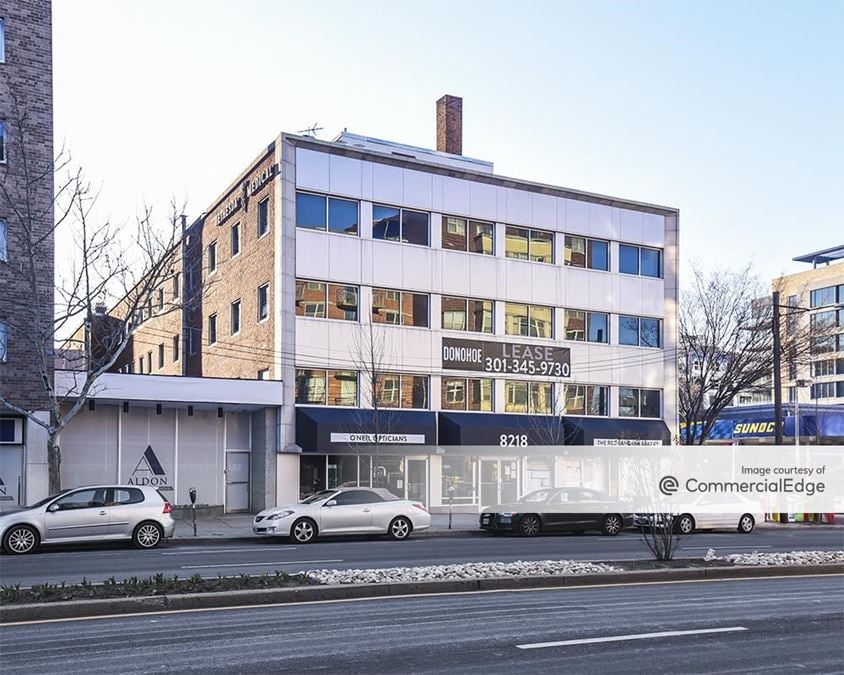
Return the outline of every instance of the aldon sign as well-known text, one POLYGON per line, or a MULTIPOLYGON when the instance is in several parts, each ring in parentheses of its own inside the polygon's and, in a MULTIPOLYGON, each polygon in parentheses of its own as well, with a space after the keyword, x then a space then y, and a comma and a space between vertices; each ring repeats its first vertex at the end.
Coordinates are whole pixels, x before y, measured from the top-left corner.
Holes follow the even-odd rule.
POLYGON ((570 349, 563 347, 522 343, 483 341, 451 338, 442 338, 442 365, 443 369, 543 376, 567 378, 571 376, 570 349))
POLYGON ((256 174, 250 179, 245 180, 242 185, 241 193, 230 199, 217 213, 215 217, 215 223, 219 226, 240 210, 246 207, 249 198, 266 185, 276 174, 276 164, 271 164, 256 174))

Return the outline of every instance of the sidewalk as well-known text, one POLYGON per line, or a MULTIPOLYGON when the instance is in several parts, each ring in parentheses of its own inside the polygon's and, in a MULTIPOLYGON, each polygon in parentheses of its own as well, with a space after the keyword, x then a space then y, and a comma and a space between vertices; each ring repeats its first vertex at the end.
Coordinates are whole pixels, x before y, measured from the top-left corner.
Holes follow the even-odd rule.
MULTIPOLYGON (((212 518, 204 518, 196 520, 197 536, 193 536, 192 522, 188 520, 177 520, 173 539, 182 540, 216 539, 227 540, 246 538, 253 541, 257 538, 252 534, 251 529, 253 516, 249 514, 231 514, 212 518)), ((466 534, 471 531, 475 532, 479 531, 478 520, 478 514, 452 514, 452 533, 466 534)), ((448 523, 448 514, 432 514, 431 527, 427 532, 445 535, 449 534, 448 523)), ((418 535, 424 537, 426 531, 418 535)))

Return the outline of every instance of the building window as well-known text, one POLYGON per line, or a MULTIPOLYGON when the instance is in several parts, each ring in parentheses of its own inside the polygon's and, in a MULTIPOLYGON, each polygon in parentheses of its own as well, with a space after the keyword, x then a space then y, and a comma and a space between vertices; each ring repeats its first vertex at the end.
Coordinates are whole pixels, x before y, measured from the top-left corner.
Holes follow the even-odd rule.
POLYGON ((231 335, 237 335, 240 331, 240 318, 241 302, 239 299, 231 303, 230 312, 230 323, 231 335))
POLYGON ((378 323, 429 328, 429 295, 386 289, 372 288, 372 323, 378 323))
POLYGON ((350 286, 309 281, 296 280, 296 315, 311 318, 323 318, 353 321, 358 321, 358 303, 359 291, 357 286, 350 286))
POLYGON ((344 406, 357 406, 357 373, 352 371, 297 369, 295 378, 296 384, 296 404, 302 404, 344 406))
POLYGON ((208 319, 208 341, 209 345, 215 344, 217 340, 217 314, 211 314, 208 319))
MULTIPOLYGON (((810 293, 810 307, 814 309, 815 308, 836 304, 836 287, 834 286, 827 287, 813 290, 810 293)), ((839 300, 844 303, 844 297, 839 300)))
POLYGON ((828 310, 826 311, 817 312, 810 315, 810 325, 811 331, 826 331, 839 325, 838 314, 840 313, 835 310, 828 310))
POLYGON ((441 385, 441 409, 448 410, 493 411, 493 380, 485 378, 451 378, 443 377, 441 385))
POLYGON ((139 358, 138 374, 144 374, 144 357, 142 354, 139 358))
POLYGON ((0 218, 0 262, 8 262, 8 229, 7 222, 0 218))
POLYGON ((844 396, 844 382, 837 383, 835 382, 825 382, 821 383, 812 384, 810 394, 812 399, 834 398, 837 395, 844 396), (840 393, 836 391, 836 385, 840 385, 839 389, 840 393))
POLYGON ((164 368, 165 360, 165 346, 163 342, 158 345, 158 366, 159 370, 164 368))
POLYGON ((608 271, 609 267, 609 243, 603 240, 589 239, 583 237, 566 235, 565 240, 565 265, 568 266, 608 271))
POLYGON ((297 227, 354 235, 358 235, 359 209, 358 202, 355 201, 305 193, 296 193, 296 223, 297 227))
POLYGON ((172 294, 174 299, 178 299, 180 295, 180 275, 178 272, 174 274, 172 281, 173 285, 172 290, 172 294))
POLYGON ((548 263, 553 263, 553 233, 545 231, 519 227, 507 226, 505 232, 505 257, 548 263))
POLYGON ((536 414, 551 414, 553 410, 553 384, 545 382, 507 381, 505 385, 505 412, 512 412, 536 414))
POLYGON ((216 241, 209 244, 207 251, 208 270, 209 274, 214 273, 217 267, 217 245, 216 241))
POLYGON ((179 359, 180 353, 179 355, 180 349, 180 338, 177 334, 172 337, 172 354, 173 354, 172 358, 173 362, 177 362, 179 359))
POLYGON ((623 315, 619 317, 619 344, 626 345, 649 347, 657 348, 661 347, 661 320, 651 318, 627 316, 623 315))
POLYGON ((188 328, 188 345, 189 355, 193 356, 197 354, 198 348, 198 344, 201 337, 201 333, 199 328, 188 328))
POLYGON ((445 249, 472 252, 490 255, 494 255, 494 227, 492 223, 483 222, 456 217, 442 216, 442 247, 445 249))
POLYGON ((507 335, 515 335, 532 337, 553 338, 553 308, 516 303, 505 303, 505 331, 507 335))
POLYGON ((657 249, 652 249, 624 244, 620 244, 619 249, 619 273, 638 275, 660 278, 662 276, 661 269, 661 251, 657 249))
POLYGON ((8 329, 7 325, 4 321, 0 321, 0 363, 7 361, 8 349, 8 329))
POLYGON ((158 311, 163 313, 164 307, 164 289, 159 287, 158 292, 158 311))
POLYGON ((492 334, 494 331, 493 312, 494 301, 484 300, 476 300, 456 297, 442 296, 442 328, 446 330, 466 331, 492 334))
POLYGON ((148 351, 147 356, 147 370, 148 374, 151 374, 152 370, 153 357, 153 353, 152 351, 148 351))
POLYGON ((589 385, 581 385, 565 384, 565 412, 572 415, 609 416, 609 388, 605 386, 589 385))
POLYGON ((374 397, 377 407, 392 408, 429 409, 428 386, 428 377, 424 376, 389 373, 385 373, 376 375, 374 397))
POLYGON ((633 388, 629 387, 619 387, 619 415, 623 417, 638 417, 659 418, 661 415, 661 392, 658 390, 633 388))
POLYGON ((608 327, 609 323, 609 317, 607 313, 586 312, 582 310, 573 310, 565 309, 565 340, 586 341, 598 343, 608 343, 609 333, 608 327))
POLYGON ((397 241, 425 246, 429 246, 429 223, 430 217, 428 213, 399 208, 380 205, 373 205, 373 239, 397 241))
POLYGON ((257 378, 255 379, 262 380, 268 380, 270 379, 269 374, 269 369, 262 369, 257 372, 257 378))
POLYGON ((269 284, 264 284, 257 289, 257 319, 259 323, 267 319, 268 315, 269 284))
POLYGON ((7 159, 7 133, 6 124, 4 120, 0 120, 0 163, 6 163, 7 159))
POLYGON ((257 228, 259 238, 265 235, 269 232, 269 213, 268 209, 269 205, 269 198, 266 198, 258 203, 257 222, 257 228))
POLYGON ((231 256, 232 258, 236 256, 240 253, 240 223, 235 223, 231 228, 230 237, 231 235, 231 256))
POLYGON ((0 18, 0 63, 5 63, 5 20, 2 18, 0 18))
POLYGON ((836 335, 826 335, 824 336, 815 336, 811 337, 810 348, 812 354, 822 354, 836 352, 836 335))

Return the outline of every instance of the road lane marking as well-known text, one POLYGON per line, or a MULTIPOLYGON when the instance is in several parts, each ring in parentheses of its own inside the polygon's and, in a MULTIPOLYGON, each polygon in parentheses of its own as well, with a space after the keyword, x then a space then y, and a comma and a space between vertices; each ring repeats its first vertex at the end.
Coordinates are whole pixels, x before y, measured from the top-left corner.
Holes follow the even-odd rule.
MULTIPOLYGON (((380 596, 319 600, 303 600, 263 604, 237 605, 226 607, 210 607, 174 610, 156 610, 104 615, 59 618, 0 623, 0 631, 7 627, 84 621, 113 620, 142 617, 229 611, 250 611, 297 606, 365 602, 391 600, 516 593, 537 593, 551 591, 573 591, 598 588, 621 588, 635 586, 670 585, 687 584, 762 581, 785 579, 797 579, 799 575, 786 575, 765 577, 752 577, 725 579, 703 579, 639 582, 539 588, 502 589, 416 594, 400 594, 389 596, 380 596)), ((811 575, 812 579, 844 576, 840 573, 824 573, 811 575)))
POLYGON ((274 565, 289 565, 309 563, 332 563, 343 562, 343 559, 327 559, 323 560, 301 560, 279 561, 244 563, 211 564, 201 565, 195 565, 181 566, 181 569, 202 569, 232 567, 257 566, 274 565))
MULTIPOLYGON (((680 548, 686 551, 692 551, 701 550, 699 551, 709 550, 713 546, 681 546, 680 548)), ((731 549, 738 548, 748 548, 752 549, 763 548, 773 548, 773 546, 731 546, 727 545, 722 547, 731 549)))
POLYGON ((739 626, 730 627, 677 631, 666 631, 650 633, 611 636, 560 641, 515 645, 519 649, 526 650, 533 649, 613 642, 638 640, 693 635, 747 631, 747 628, 739 626))
MULTIPOLYGON (((169 556, 176 555, 218 554, 233 552, 242 552, 246 551, 253 552, 257 552, 262 549, 254 547, 250 547, 248 548, 230 548, 216 549, 194 550, 187 550, 160 552, 161 555, 169 556)), ((284 547, 274 548, 266 548, 267 551, 272 552, 296 550, 296 547, 284 547)))

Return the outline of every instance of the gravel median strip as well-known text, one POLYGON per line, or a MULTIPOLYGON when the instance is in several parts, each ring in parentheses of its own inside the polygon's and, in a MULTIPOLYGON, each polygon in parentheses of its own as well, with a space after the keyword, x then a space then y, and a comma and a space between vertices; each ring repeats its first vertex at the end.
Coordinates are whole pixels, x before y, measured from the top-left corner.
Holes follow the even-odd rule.
POLYGON ((311 570, 304 572, 305 576, 313 582, 329 585, 343 584, 392 583, 418 581, 433 581, 459 579, 481 579, 522 576, 576 575, 620 571, 621 568, 606 564, 563 560, 542 560, 536 561, 497 562, 386 568, 333 570, 329 569, 311 570))
POLYGON ((783 566, 806 565, 837 563, 844 563, 844 551, 796 551, 779 553, 773 552, 765 552, 737 553, 724 556, 718 556, 715 550, 710 547, 705 557, 705 561, 724 560, 734 565, 749 566, 783 566))

